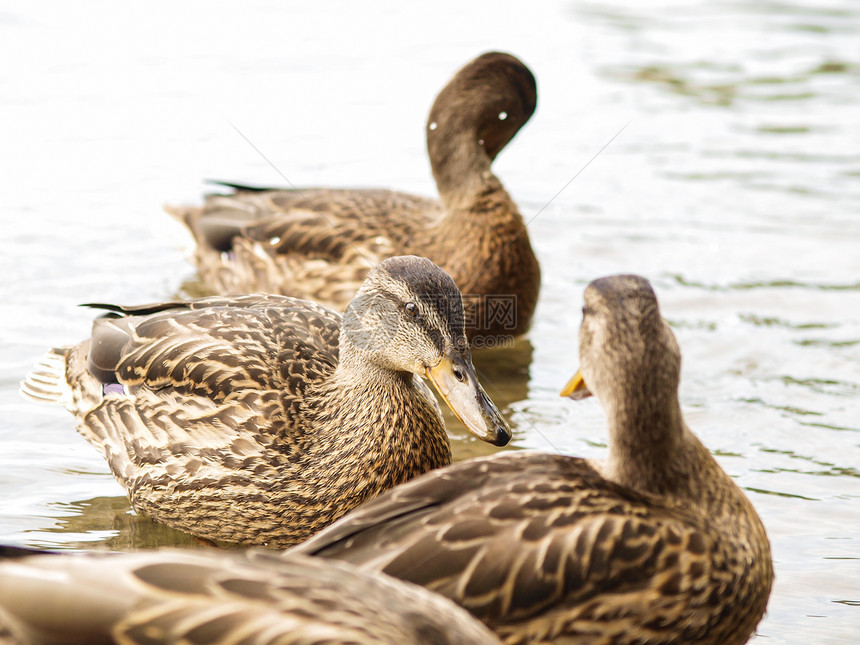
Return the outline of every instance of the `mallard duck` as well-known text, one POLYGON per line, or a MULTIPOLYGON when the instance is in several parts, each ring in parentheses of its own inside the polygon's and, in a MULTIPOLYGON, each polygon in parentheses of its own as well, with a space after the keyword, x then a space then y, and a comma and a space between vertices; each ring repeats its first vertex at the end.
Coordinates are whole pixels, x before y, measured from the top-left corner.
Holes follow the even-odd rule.
POLYGON ((154 520, 207 539, 282 548, 299 541, 385 489, 451 462, 451 449, 438 405, 429 390, 416 387, 417 375, 426 375, 470 430, 488 442, 503 446, 511 437, 509 427, 476 378, 464 332, 461 296, 448 275, 427 259, 409 256, 388 259, 373 268, 343 317, 314 303, 271 294, 210 298, 137 307, 112 307, 113 316, 95 320, 92 337, 77 346, 55 349, 22 385, 22 392, 32 398, 63 402, 76 417, 79 431, 104 455, 115 477, 128 491, 134 509, 154 520))
POLYGON ((529 328, 538 295, 541 274, 520 212, 498 178, 491 172, 491 162, 533 114, 536 104, 536 82, 530 70, 510 54, 492 52, 481 55, 461 69, 436 97, 426 124, 427 147, 440 201, 389 190, 319 189, 272 190, 225 184, 238 189, 235 194, 209 196, 202 207, 169 207, 165 209, 186 225, 195 239, 195 257, 202 282, 219 294, 266 292, 311 299, 340 311, 347 305, 372 266, 385 257, 407 253, 428 257, 449 273, 465 297, 468 339, 520 335, 529 328))
POLYGON ((626 275, 599 279, 586 288, 580 339, 581 370, 562 393, 578 397, 592 391, 601 401, 610 423, 608 460, 598 463, 556 454, 510 452, 460 463, 429 473, 382 495, 296 548, 296 552, 338 559, 420 584, 455 601, 489 625, 506 643, 545 643, 740 644, 749 638, 765 611, 773 579, 771 552, 765 530, 751 503, 684 423, 679 402, 680 352, 672 331, 661 318, 655 293, 644 278, 626 275))
POLYGON ((34 555, 0 562, 0 638, 4 638, 2 623, 7 623, 5 644, 34 645, 120 643, 127 645, 183 644, 187 645, 349 643, 401 645, 450 644, 488 645, 500 642, 485 626, 446 598, 381 574, 366 573, 342 563, 300 556, 280 557, 259 548, 244 552, 162 550, 131 553, 102 553, 34 555))

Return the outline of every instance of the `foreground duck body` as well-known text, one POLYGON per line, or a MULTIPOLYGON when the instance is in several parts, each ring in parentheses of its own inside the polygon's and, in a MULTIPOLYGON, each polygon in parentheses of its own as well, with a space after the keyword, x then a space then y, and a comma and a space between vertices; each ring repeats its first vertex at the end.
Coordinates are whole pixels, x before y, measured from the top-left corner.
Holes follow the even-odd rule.
POLYGON ((508 426, 476 380, 463 330, 462 307, 455 285, 443 271, 424 258, 400 257, 382 262, 370 275, 343 317, 316 304, 280 296, 258 295, 167 303, 137 308, 113 308, 116 314, 96 320, 90 341, 52 351, 47 362, 24 381, 21 391, 35 399, 61 401, 76 416, 79 431, 104 455, 114 475, 128 491, 134 509, 161 523, 213 540, 284 547, 299 541, 384 490, 451 461, 450 445, 437 403, 417 376, 426 374, 470 429, 486 440, 502 446, 510 437, 508 426))
POLYGON ((362 572, 347 565, 299 556, 283 558, 258 549, 240 553, 161 550, 148 552, 33 555, 0 562, 0 640, 5 645, 32 645, 115 643, 148 645, 176 643, 236 644, 379 643, 390 645, 460 644, 489 645, 500 642, 486 627, 452 602, 422 588, 381 575, 362 572))
POLYGON ((746 642, 763 616, 773 581, 770 547, 765 530, 753 506, 684 423, 678 399, 680 352, 672 333, 660 316, 655 294, 643 277, 616 276, 595 281, 586 290, 583 322, 580 333, 581 371, 563 393, 578 397, 592 391, 600 399, 609 420, 609 455, 605 463, 539 453, 508 453, 461 463, 435 471, 386 493, 298 547, 297 552, 338 559, 424 585, 462 605, 489 626, 507 643, 661 643, 738 644, 746 642))
POLYGON ((428 154, 440 197, 439 201, 388 190, 311 189, 291 190, 258 190, 238 186, 235 194, 209 196, 202 207, 167 207, 168 211, 187 226, 195 240, 195 261, 204 284, 220 294, 270 292, 310 299, 343 311, 373 265, 389 255, 412 254, 428 257, 449 273, 466 298, 469 341, 523 334, 530 326, 540 286, 540 271, 520 211, 491 169, 491 162, 533 114, 536 104, 536 83, 529 69, 510 54, 490 52, 470 62, 442 89, 430 111, 426 128, 428 154))

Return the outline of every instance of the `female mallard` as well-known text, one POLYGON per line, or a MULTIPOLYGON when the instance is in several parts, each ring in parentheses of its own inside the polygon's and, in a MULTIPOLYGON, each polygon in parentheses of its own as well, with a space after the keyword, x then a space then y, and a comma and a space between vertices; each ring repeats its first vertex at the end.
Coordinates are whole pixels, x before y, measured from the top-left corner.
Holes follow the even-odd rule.
POLYGON ((229 553, 164 550, 125 553, 52 554, 30 555, 0 562, 0 643, 55 645, 118 643, 129 645, 183 644, 187 645, 349 643, 400 645, 451 644, 489 645, 500 642, 486 627, 454 603, 420 587, 379 574, 364 572, 344 564, 299 556, 279 557, 262 550, 229 553), (3 623, 9 628, 3 640, 3 623))
POLYGON ((428 153, 441 201, 388 190, 339 190, 335 189, 257 190, 239 187, 237 194, 209 196, 203 207, 182 207, 166 209, 186 225, 194 237, 196 261, 202 281, 219 294, 269 292, 311 299, 341 311, 346 306, 372 266, 383 258, 404 253, 428 257, 449 273, 465 296, 468 339, 520 335, 528 329, 537 300, 541 273, 518 208, 491 169, 491 162, 533 114, 536 104, 536 83, 529 69, 512 55, 494 52, 483 54, 460 70, 439 94, 430 111, 426 129, 428 153))
POLYGON ((636 276, 618 276, 596 280, 586 289, 580 338, 581 370, 562 394, 584 395, 587 387, 600 398, 609 419, 609 456, 605 464, 541 453, 511 453, 465 462, 431 473, 386 493, 297 548, 300 552, 340 559, 423 585, 454 600, 490 626, 506 643, 574 642, 578 643, 733 644, 746 642, 763 615, 773 580, 770 546, 763 526, 750 502, 685 425, 679 404, 680 352, 674 336, 660 315, 655 294, 646 280, 636 276))
POLYGON ((91 339, 76 346, 52 350, 48 362, 25 380, 21 390, 32 398, 61 401, 76 415, 79 431, 103 453, 115 477, 127 489, 134 509, 157 521, 208 539, 282 547, 297 543, 383 490, 451 462, 451 450, 439 408, 429 391, 416 387, 414 375, 427 375, 469 429, 486 441, 504 446, 511 431, 476 379, 464 331, 461 297, 450 277, 425 258, 399 257, 386 260, 372 270, 343 317, 313 303, 275 295, 221 297, 132 308, 111 307, 122 316, 97 319, 91 339))

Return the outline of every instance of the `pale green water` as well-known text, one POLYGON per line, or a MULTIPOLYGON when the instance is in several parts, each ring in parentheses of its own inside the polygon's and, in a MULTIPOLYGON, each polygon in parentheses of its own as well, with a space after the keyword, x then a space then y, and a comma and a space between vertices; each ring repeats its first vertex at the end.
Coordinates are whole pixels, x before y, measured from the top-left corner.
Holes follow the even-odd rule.
MULTIPOLYGON (((194 272, 168 238, 160 203, 198 201, 204 176, 280 184, 284 180, 230 125, 234 125, 295 185, 389 186, 433 195, 423 144, 423 119, 435 94, 457 67, 484 50, 501 48, 521 56, 539 79, 539 111, 494 166, 525 213, 545 277, 534 329, 513 351, 484 352, 475 356, 485 382, 516 428, 515 445, 593 457, 604 453, 605 426, 597 403, 562 401, 557 392, 576 368, 576 334, 583 287, 600 274, 634 271, 652 279, 684 352, 682 398, 689 423, 749 495, 768 527, 774 547, 777 583, 756 643, 854 643, 860 634, 860 16, 858 2, 629 2, 569 3, 530 8, 510 3, 438 3, 433 10, 370 3, 333 7, 325 3, 293 9, 258 1, 235 9, 200 2, 180 9, 163 2, 133 9, 111 3, 73 6, 52 2, 0 10, 0 174, 3 178, 0 313, 0 541, 67 548, 96 545, 126 549, 185 540, 134 515, 100 457, 75 433, 69 414, 19 399, 16 384, 48 346, 78 341, 88 333, 91 313, 75 306, 84 301, 146 302, 171 297, 194 272), (573 179, 614 135, 612 144, 573 179)), ((473 442, 457 441, 458 458, 493 449, 473 442)))

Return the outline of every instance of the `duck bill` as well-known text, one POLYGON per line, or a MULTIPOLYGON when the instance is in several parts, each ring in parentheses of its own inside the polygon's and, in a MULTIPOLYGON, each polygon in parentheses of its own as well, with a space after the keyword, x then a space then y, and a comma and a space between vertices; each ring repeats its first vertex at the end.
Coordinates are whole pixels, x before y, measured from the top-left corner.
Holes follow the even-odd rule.
POLYGON ((588 388, 582 375, 581 370, 578 370, 571 380, 567 384, 561 392, 561 396, 570 398, 574 400, 581 400, 586 398, 592 396, 592 392, 588 388))
POLYGON ((497 446, 505 446, 510 440, 512 435, 510 428, 498 409, 488 396, 478 381, 473 366, 468 358, 457 357, 453 359, 445 357, 433 368, 426 368, 426 375, 451 409, 456 415, 473 434, 482 440, 497 446), (461 377, 460 381, 454 374, 458 372, 461 377))

